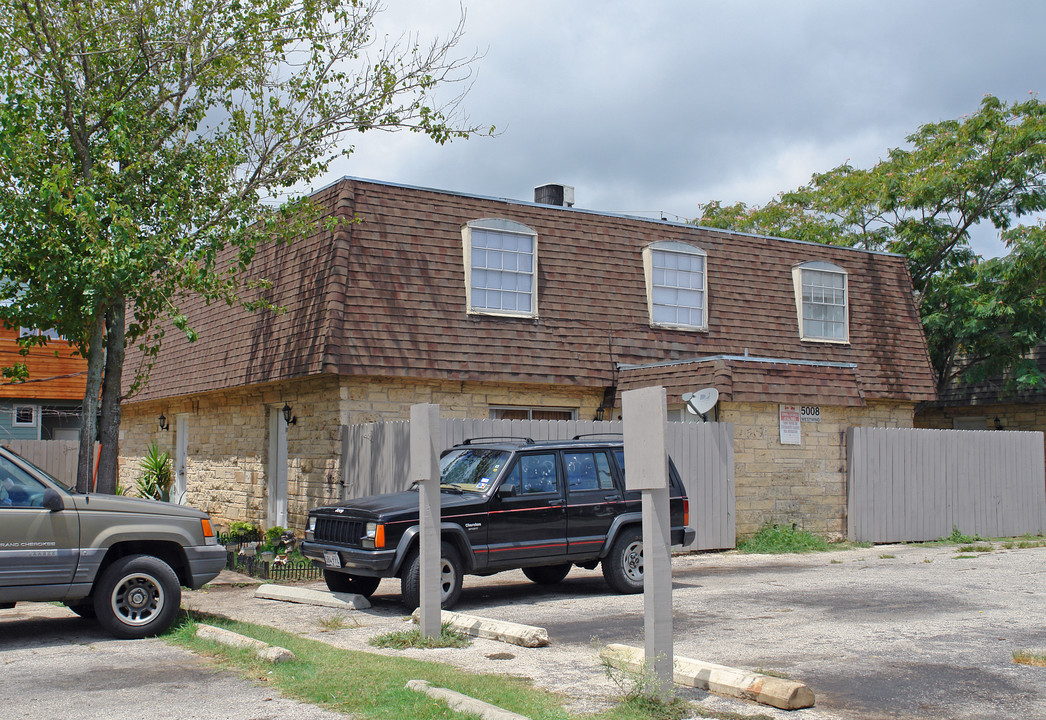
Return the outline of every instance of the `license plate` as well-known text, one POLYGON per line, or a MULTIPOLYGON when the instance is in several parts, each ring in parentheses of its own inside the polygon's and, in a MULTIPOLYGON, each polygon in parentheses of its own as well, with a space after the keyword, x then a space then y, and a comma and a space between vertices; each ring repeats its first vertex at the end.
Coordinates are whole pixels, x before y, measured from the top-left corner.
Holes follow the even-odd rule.
POLYGON ((335 568, 339 568, 342 566, 339 554, 334 551, 324 551, 324 559, 326 567, 335 568))

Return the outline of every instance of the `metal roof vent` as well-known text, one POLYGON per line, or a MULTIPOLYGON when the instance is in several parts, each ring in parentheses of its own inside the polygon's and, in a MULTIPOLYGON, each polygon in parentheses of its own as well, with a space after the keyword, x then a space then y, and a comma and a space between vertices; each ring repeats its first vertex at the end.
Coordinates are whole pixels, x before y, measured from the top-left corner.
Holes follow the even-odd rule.
POLYGON ((540 204, 570 207, 574 206, 574 187, 560 184, 551 183, 540 186, 534 188, 534 202, 540 204))

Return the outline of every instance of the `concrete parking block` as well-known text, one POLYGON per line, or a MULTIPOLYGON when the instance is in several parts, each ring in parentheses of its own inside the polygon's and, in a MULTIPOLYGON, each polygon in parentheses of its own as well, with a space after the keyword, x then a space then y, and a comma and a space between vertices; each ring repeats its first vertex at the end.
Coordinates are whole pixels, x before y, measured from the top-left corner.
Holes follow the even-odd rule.
POLYGON ((366 609, 371 607, 371 603, 366 597, 357 594, 332 592, 291 586, 269 584, 259 586, 255 592, 255 597, 259 598, 344 609, 366 609))
MULTIPOLYGON (((791 710, 812 707, 815 701, 813 692, 804 684, 797 682, 677 656, 674 663, 674 680, 676 684, 705 690, 720 695, 748 700, 786 710, 791 710)), ((600 656, 616 667, 634 672, 643 672, 645 654, 643 649, 619 644, 610 644, 601 650, 600 656)))
MULTIPOLYGON (((487 638, 530 648, 547 647, 550 642, 547 630, 543 628, 458 613, 444 610, 441 614, 441 624, 447 624, 452 629, 474 637, 487 638)), ((420 609, 414 611, 412 618, 417 624, 420 616, 420 609)))
POLYGON ((499 708, 490 704, 448 689, 435 687, 424 680, 409 680, 406 685, 408 689, 425 694, 432 698, 444 701, 452 710, 463 713, 467 713, 478 716, 484 720, 529 720, 525 716, 499 708))
POLYGON ((295 659, 294 655, 290 650, 277 646, 273 646, 258 640, 215 626, 202 624, 197 627, 196 633, 197 637, 214 641, 227 646, 245 648, 252 650, 256 656, 263 660, 274 663, 287 662, 295 659))

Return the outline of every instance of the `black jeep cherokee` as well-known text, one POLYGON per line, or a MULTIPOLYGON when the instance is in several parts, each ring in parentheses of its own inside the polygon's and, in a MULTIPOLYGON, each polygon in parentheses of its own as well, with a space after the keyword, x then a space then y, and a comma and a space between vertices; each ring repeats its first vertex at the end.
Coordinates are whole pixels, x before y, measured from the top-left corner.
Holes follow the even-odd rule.
MULTIPOLYGON (((441 453, 441 588, 443 608, 451 608, 460 596, 463 574, 487 575, 520 567, 528 578, 540 584, 558 584, 574 565, 592 569, 600 562, 608 584, 619 593, 639 593, 643 586, 643 559, 640 491, 625 491, 622 441, 577 438, 567 441, 472 439, 441 453)), ((326 585, 334 591, 372 595, 382 577, 400 577, 403 603, 410 609, 419 605, 418 523, 420 502, 415 488, 403 492, 360 498, 310 510, 303 554, 324 567, 326 585)), ((670 461, 672 545, 684 544, 692 541, 695 531, 688 527, 690 507, 677 471, 670 461)))

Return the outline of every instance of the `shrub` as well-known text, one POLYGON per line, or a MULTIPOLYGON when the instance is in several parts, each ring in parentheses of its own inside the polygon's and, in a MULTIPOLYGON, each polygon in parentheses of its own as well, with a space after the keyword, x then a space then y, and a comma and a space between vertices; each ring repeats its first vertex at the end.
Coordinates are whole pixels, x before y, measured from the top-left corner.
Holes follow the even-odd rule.
POLYGON ((798 529, 796 525, 786 526, 774 524, 766 524, 755 535, 739 542, 737 548, 740 553, 796 553, 820 551, 826 551, 831 549, 827 540, 808 531, 798 529))
POLYGON ((136 481, 136 491, 139 497, 169 502, 171 486, 173 481, 170 456, 168 452, 160 449, 158 443, 154 442, 148 446, 147 452, 140 464, 141 473, 136 481))

